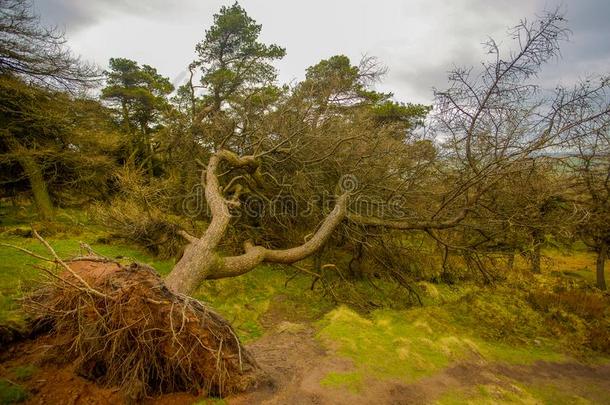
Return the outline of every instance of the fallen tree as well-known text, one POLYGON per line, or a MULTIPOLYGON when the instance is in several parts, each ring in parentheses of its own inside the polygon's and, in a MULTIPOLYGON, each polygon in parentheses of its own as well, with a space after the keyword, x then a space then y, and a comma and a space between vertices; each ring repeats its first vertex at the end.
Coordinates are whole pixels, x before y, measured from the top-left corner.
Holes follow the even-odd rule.
POLYGON ((182 257, 165 280, 167 287, 177 293, 189 294, 198 287, 203 280, 235 276, 248 272, 261 263, 292 263, 302 260, 317 251, 328 239, 336 227, 345 217, 348 198, 348 193, 343 194, 337 199, 335 207, 308 241, 301 245, 290 249, 274 250, 254 245, 246 240, 244 247, 245 253, 238 256, 222 257, 217 250, 217 246, 226 233, 231 217, 229 206, 239 204, 239 188, 234 192, 231 200, 227 200, 223 195, 217 175, 217 170, 220 163, 224 161, 235 167, 251 166, 256 169, 257 161, 254 156, 239 157, 237 154, 223 149, 211 157, 204 173, 205 177, 205 197, 212 214, 212 219, 202 238, 185 235, 189 242, 182 257))
POLYGON ((285 249, 270 249, 245 241, 243 255, 223 257, 217 248, 227 230, 232 216, 229 208, 240 204, 241 187, 236 187, 230 199, 224 196, 218 178, 217 171, 222 161, 234 168, 248 167, 254 172, 259 164, 256 156, 240 156, 228 150, 221 150, 211 157, 202 178, 205 188, 205 197, 211 212, 211 221, 204 234, 198 238, 183 232, 182 234, 189 242, 182 257, 165 280, 166 286, 175 293, 190 294, 205 280, 237 276, 253 270, 260 263, 272 263, 291 264, 302 260, 317 252, 328 240, 338 225, 348 217, 350 221, 364 225, 406 230, 444 229, 457 226, 465 217, 470 207, 464 207, 454 218, 447 220, 414 221, 402 220, 387 220, 348 213, 350 190, 344 190, 336 199, 334 207, 307 241, 296 247, 285 249))

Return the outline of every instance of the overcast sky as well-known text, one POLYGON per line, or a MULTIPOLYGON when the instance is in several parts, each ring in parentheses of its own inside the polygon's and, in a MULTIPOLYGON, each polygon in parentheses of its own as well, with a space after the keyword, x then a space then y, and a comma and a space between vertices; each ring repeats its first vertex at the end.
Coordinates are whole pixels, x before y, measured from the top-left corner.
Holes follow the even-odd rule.
MULTIPOLYGON (((542 82, 552 85, 559 81, 568 84, 578 77, 598 73, 610 73, 610 0, 367 0, 241 0, 240 4, 262 27, 262 40, 267 43, 275 43, 286 48, 287 56, 277 64, 282 82, 302 79, 307 67, 336 54, 346 54, 355 63, 364 55, 376 56, 388 69, 388 73, 377 89, 394 92, 399 101, 431 103, 433 87, 442 88, 446 86, 446 72, 454 66, 476 66, 484 56, 481 43, 490 35, 504 46, 511 46, 505 31, 525 17, 533 18, 536 14, 559 6, 565 13, 573 34, 570 41, 562 46, 562 58, 548 66, 542 82)), ((105 68, 110 57, 126 57, 155 67, 163 74, 180 85, 187 66, 194 58, 194 48, 212 22, 212 16, 224 4, 232 4, 234 0, 177 0, 172 2, 161 0, 34 0, 35 8, 45 23, 56 25, 65 30, 73 51, 105 68)))

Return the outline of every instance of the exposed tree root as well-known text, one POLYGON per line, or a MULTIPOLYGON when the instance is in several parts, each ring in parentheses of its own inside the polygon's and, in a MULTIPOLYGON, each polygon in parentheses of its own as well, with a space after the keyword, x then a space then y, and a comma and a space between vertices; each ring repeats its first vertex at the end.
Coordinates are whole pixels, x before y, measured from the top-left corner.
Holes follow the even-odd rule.
POLYGON ((117 263, 96 259, 81 258, 65 264, 71 269, 53 277, 49 284, 25 300, 25 307, 52 325, 51 332, 54 336, 55 347, 49 352, 49 359, 74 362, 78 373, 103 385, 119 387, 127 398, 138 400, 149 395, 181 391, 195 391, 210 395, 223 396, 253 388, 266 378, 252 357, 241 345, 231 326, 219 315, 199 301, 169 291, 154 270, 137 263, 125 268, 117 263))

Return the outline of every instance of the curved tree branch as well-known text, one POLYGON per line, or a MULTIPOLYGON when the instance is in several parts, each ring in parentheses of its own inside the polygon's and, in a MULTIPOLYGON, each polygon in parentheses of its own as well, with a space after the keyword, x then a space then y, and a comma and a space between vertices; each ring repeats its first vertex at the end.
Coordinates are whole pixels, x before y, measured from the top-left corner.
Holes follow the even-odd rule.
POLYGON ((274 263, 291 264, 304 259, 319 250, 328 240, 337 226, 344 220, 347 212, 348 193, 342 195, 338 198, 334 208, 324 220, 321 225, 311 238, 301 245, 287 249, 275 250, 253 245, 247 242, 245 245, 245 253, 241 255, 223 258, 221 259, 220 266, 206 278, 212 279, 236 276, 243 274, 251 270, 260 263, 274 263))

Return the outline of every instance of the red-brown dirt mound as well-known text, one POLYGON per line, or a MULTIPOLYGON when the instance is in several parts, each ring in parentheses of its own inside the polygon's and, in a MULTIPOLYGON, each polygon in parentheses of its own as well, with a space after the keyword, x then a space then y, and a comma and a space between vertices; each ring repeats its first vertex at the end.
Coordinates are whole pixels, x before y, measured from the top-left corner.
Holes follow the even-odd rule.
POLYGON ((234 331, 224 319, 205 305, 188 297, 174 294, 168 290, 153 269, 137 264, 126 267, 114 262, 92 260, 67 262, 72 272, 65 271, 52 283, 39 290, 25 301, 25 306, 37 316, 38 322, 47 324, 51 330, 38 338, 52 345, 44 356, 46 361, 71 363, 76 373, 107 387, 118 387, 126 398, 136 400, 153 395, 176 392, 194 392, 221 397, 253 388, 266 378, 252 357, 241 345, 234 331))

